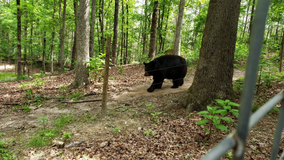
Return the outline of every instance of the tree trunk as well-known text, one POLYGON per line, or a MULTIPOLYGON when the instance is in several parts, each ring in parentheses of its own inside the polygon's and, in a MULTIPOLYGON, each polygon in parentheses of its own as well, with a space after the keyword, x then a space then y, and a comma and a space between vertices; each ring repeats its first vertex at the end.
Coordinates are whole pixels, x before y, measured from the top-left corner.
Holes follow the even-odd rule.
POLYGON ((153 59, 155 56, 155 49, 156 41, 157 25, 158 17, 159 5, 159 1, 155 1, 154 4, 154 8, 152 18, 151 33, 150 40, 149 49, 149 53, 148 58, 153 59))
POLYGON ((245 19, 245 25, 243 31, 242 38, 244 38, 244 36, 246 28, 248 18, 250 5, 251 1, 252 0, 249 0, 247 10, 246 14, 247 12, 245 19))
POLYGON ((205 25, 200 52, 199 60, 192 85, 181 98, 179 104, 184 107, 187 107, 188 112, 195 110, 199 111, 202 110, 206 110, 206 105, 211 104, 216 98, 223 99, 229 99, 233 98, 233 84, 232 86, 234 56, 236 39, 237 35, 238 20, 240 7, 240 0, 221 0, 217 1, 213 0, 210 0, 209 5, 208 13, 205 25))
POLYGON ((120 64, 123 64, 123 52, 124 44, 123 46, 124 42, 124 8, 123 1, 121 1, 122 3, 122 20, 121 25, 122 23, 121 28, 121 49, 120 56, 121 54, 120 59, 120 64))
POLYGON ((77 56, 76 49, 77 33, 78 26, 77 28, 78 22, 77 24, 78 18, 78 4, 77 0, 74 0, 73 2, 74 8, 75 24, 75 29, 74 40, 73 44, 72 51, 71 61, 70 70, 73 70, 75 67, 76 60, 77 56))
POLYGON ((30 38, 30 46, 31 44, 30 49, 30 72, 27 74, 30 76, 34 75, 33 74, 33 70, 32 66, 33 62, 32 51, 33 43, 32 38, 33 40, 33 21, 31 18, 31 23, 30 38))
POLYGON ((42 70, 45 75, 46 69, 45 63, 46 61, 46 50, 45 52, 46 48, 46 31, 44 31, 43 38, 43 51, 42 64, 43 64, 42 69, 42 70))
POLYGON ((101 20, 100 18, 101 26, 101 35, 102 33, 101 38, 101 46, 102 54, 104 54, 104 45, 105 41, 104 34, 104 0, 101 0, 101 9, 99 13, 101 14, 101 20))
POLYGON ((253 26, 252 22, 253 23, 254 11, 255 4, 255 0, 253 0, 252 7, 250 20, 249 31, 249 40, 251 36, 252 24, 253 26))
POLYGON ((62 25, 61 34, 60 49, 60 66, 61 70, 60 70, 62 74, 64 71, 64 59, 65 61, 64 52, 64 46, 65 30, 65 25, 66 9, 66 0, 64 0, 63 14, 62 19, 62 25))
POLYGON ((17 57, 18 55, 17 59, 18 57, 17 62, 17 77, 20 77, 22 75, 21 70, 21 15, 20 4, 20 0, 17 0, 17 42, 18 40, 17 44, 18 42, 17 46, 18 52, 17 57))
POLYGON ((184 12, 185 0, 180 0, 179 11, 177 25, 176 29, 175 38, 173 52, 174 55, 180 55, 180 45, 181 41, 182 25, 183 16, 184 12))
POLYGON ((90 36, 90 46, 89 50, 90 58, 94 56, 94 31, 95 27, 94 29, 95 25, 95 16, 96 10, 95 12, 96 4, 96 0, 92 0, 92 4, 91 17, 90 36))
POLYGON ((77 28, 78 28, 76 37, 77 37, 76 41, 76 45, 77 59, 75 71, 75 79, 72 84, 73 88, 81 87, 87 84, 89 84, 89 73, 88 71, 86 62, 89 61, 89 10, 90 0, 80 0, 80 6, 78 19, 79 19, 77 28))
POLYGON ((115 0, 115 7, 114 20, 114 24, 113 35, 114 33, 113 37, 112 50, 112 63, 115 64, 116 64, 116 60, 117 56, 116 58, 117 42, 118 26, 118 17, 119 9, 118 11, 119 5, 119 0, 115 0))
POLYGON ((283 65, 283 61, 284 47, 284 30, 283 33, 281 45, 280 56, 280 63, 279 72, 282 72, 283 65))
MULTIPOLYGON (((170 10, 170 6, 168 9, 168 13, 166 21, 165 32, 166 33, 167 33, 168 23, 169 16, 170 12, 169 14, 170 10)), ((164 50, 164 46, 165 42, 166 34, 165 35, 162 39, 162 46, 161 50, 164 50)))
POLYGON ((142 31, 143 33, 143 37, 142 35, 143 39, 143 54, 147 53, 146 52, 146 48, 147 34, 147 5, 148 1, 146 0, 145 1, 144 16, 144 31, 142 31))
MULTIPOLYGON (((27 8, 25 4, 25 21, 24 32, 25 39, 24 52, 24 58, 23 62, 24 60, 23 67, 23 75, 26 75, 27 58, 27 30, 28 26, 27 28, 28 23, 27 16, 27 8)), ((26 0, 25 1, 26 4, 26 0)))
POLYGON ((126 4, 126 12, 127 10, 126 17, 126 28, 125 43, 125 53, 124 60, 124 64, 127 64, 128 58, 128 17, 129 13, 128 4, 126 4))
POLYGON ((159 41, 159 48, 158 53, 161 53, 162 46, 163 36, 163 32, 164 34, 163 29, 163 25, 165 10, 165 1, 162 6, 163 6, 162 9, 162 13, 161 17, 158 18, 161 19, 159 25, 158 29, 159 31, 159 39, 158 37, 159 41))
MULTIPOLYGON (((52 75, 54 71, 53 66, 53 53, 54 45, 55 31, 55 25, 53 25, 52 35, 51 42, 51 47, 50 60, 50 64, 51 66, 50 71, 52 75)), ((52 16, 53 20, 55 19, 56 5, 56 0, 54 0, 53 16, 53 18, 52 16)))

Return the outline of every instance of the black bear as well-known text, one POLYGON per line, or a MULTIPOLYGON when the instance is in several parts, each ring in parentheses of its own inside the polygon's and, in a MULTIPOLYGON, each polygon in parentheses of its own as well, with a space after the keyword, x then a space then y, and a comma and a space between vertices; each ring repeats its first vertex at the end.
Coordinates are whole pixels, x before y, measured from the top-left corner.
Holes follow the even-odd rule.
POLYGON ((174 80, 173 81, 173 86, 170 88, 178 88, 178 87, 183 85, 184 81, 184 77, 186 76, 187 70, 187 64, 185 59, 179 56, 175 55, 166 55, 159 57, 148 63, 144 62, 145 68, 145 76, 153 76, 154 81, 153 82, 151 86, 147 90, 148 92, 152 92, 156 89, 160 89, 162 86, 163 82, 165 78, 174 80))

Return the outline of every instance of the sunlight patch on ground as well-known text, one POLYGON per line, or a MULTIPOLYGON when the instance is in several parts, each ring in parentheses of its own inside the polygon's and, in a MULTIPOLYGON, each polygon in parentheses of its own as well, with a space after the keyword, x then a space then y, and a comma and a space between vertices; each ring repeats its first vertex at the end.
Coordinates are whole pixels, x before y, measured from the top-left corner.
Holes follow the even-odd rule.
POLYGON ((14 65, 6 64, 1 64, 0 67, 0 72, 4 72, 5 71, 14 69, 16 67, 14 65))

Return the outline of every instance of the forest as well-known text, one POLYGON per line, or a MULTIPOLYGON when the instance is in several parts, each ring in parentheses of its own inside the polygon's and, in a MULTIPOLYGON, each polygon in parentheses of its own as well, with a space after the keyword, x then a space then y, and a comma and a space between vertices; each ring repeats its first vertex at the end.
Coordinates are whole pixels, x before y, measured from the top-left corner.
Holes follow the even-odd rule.
MULTIPOLYGON (((239 107, 244 84, 253 26, 258 0, 83 0, 0 0, 0 151, 0 159, 176 159, 200 159, 238 126, 239 107), (147 88, 153 83, 153 77, 144 76, 145 64, 164 55, 178 55, 186 60, 187 70, 183 85, 172 89, 172 80, 165 79, 161 87, 152 92, 147 92, 147 88)), ((256 80, 251 113, 255 113, 266 102, 284 89, 283 57, 284 53, 284 0, 271 0, 267 16, 256 80)), ((244 159, 270 159, 273 138, 281 104, 279 102, 248 134, 244 159)), ((221 159, 233 159, 233 151, 228 151, 221 159)), ((278 159, 284 149, 284 140, 282 137, 278 154, 278 159)))

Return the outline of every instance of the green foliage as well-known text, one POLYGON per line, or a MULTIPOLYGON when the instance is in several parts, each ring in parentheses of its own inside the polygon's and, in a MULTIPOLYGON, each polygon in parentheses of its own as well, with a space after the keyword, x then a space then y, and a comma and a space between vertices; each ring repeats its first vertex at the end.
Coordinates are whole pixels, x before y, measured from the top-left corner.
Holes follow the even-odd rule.
POLYGON ((69 88, 68 87, 63 85, 64 86, 59 87, 59 91, 61 91, 68 92, 69 90, 69 88))
POLYGON ((28 98, 32 98, 33 92, 31 89, 28 89, 25 93, 28 98))
POLYGON ((87 68, 87 70, 88 68, 90 73, 94 73, 95 75, 95 79, 96 81, 97 77, 102 75, 101 71, 104 67, 105 59, 104 61, 105 55, 106 54, 103 54, 99 56, 95 56, 91 58, 91 61, 87 62, 89 64, 87 68))
POLYGON ((64 141, 68 141, 73 137, 71 135, 73 134, 70 132, 64 132, 62 136, 62 138, 64 141))
POLYGON ((17 77, 17 80, 24 80, 29 78, 28 75, 22 75, 19 77, 17 77))
POLYGON ((55 123, 58 128, 61 128, 71 122, 74 122, 74 116, 71 114, 67 115, 61 115, 57 121, 55 123))
POLYGON ((226 158, 232 159, 233 157, 233 153, 230 151, 228 151, 225 156, 226 156, 226 158))
POLYGON ((282 73, 281 71, 279 74, 278 69, 274 68, 273 69, 274 62, 273 64, 273 59, 261 59, 259 65, 258 83, 259 86, 265 86, 263 87, 268 88, 272 86, 272 82, 277 80, 281 80, 284 76, 284 72, 282 73))
POLYGON ((143 132, 145 136, 150 137, 151 136, 155 136, 156 132, 151 130, 151 129, 147 130, 146 130, 143 132))
POLYGON ((150 116, 151 114, 154 118, 154 122, 156 123, 159 123, 159 119, 158 121, 157 116, 161 114, 163 112, 156 112, 154 113, 150 113, 150 116))
POLYGON ((248 56, 249 51, 249 47, 245 42, 244 44, 241 40, 237 40, 236 45, 234 60, 236 62, 238 62, 246 60, 246 59, 248 56))
POLYGON ((232 106, 239 107, 239 104, 232 102, 228 100, 223 101, 225 100, 216 99, 216 103, 217 102, 219 106, 212 107, 208 106, 207 107, 207 111, 201 111, 196 114, 200 114, 201 115, 205 118, 195 123, 199 125, 205 125, 209 123, 209 129, 204 127, 205 130, 208 134, 209 132, 209 138, 210 138, 212 130, 212 126, 215 126, 215 128, 221 130, 228 131, 227 127, 220 122, 224 121, 229 123, 234 122, 231 118, 227 117, 228 113, 232 113, 233 115, 238 116, 238 110, 234 109, 232 109, 232 106))
POLYGON ((0 73, 0 81, 11 81, 15 79, 16 79, 16 74, 12 72, 4 72, 0 73))
POLYGON ((243 88, 244 82, 244 78, 243 77, 239 77, 236 81, 233 82, 233 89, 235 93, 240 95, 243 88))
POLYGON ((84 95, 77 91, 71 95, 71 98, 75 100, 78 100, 82 98, 83 96, 84 98, 84 95))
POLYGON ((25 112, 23 113, 27 113, 31 111, 31 108, 30 107, 26 105, 20 106, 21 105, 17 105, 12 108, 13 111, 22 110, 25 112))
POLYGON ((45 129, 47 125, 48 119, 47 115, 46 117, 42 117, 38 118, 38 123, 43 125, 44 130, 45 129))
POLYGON ((4 140, 5 141, 0 141, 0 159, 3 160, 15 160, 17 159, 13 153, 6 148, 9 146, 9 143, 4 140))
MULTIPOLYGON (((62 115, 56 119, 58 120, 56 121, 54 121, 54 123, 56 127, 54 128, 47 127, 48 117, 41 117, 38 119, 38 123, 42 125, 43 125, 42 129, 38 130, 34 135, 33 134, 30 140, 29 146, 42 147, 50 144, 52 139, 59 135, 62 127, 67 125, 69 123, 74 121, 73 115, 62 115)), ((71 133, 67 132, 64 135, 64 132, 62 138, 66 140, 67 142, 71 137, 71 133)))
POLYGON ((113 135, 117 136, 120 130, 118 127, 115 127, 112 131, 113 135))
POLYGON ((35 83, 34 81, 33 84, 34 86, 38 88, 39 87, 45 83, 45 81, 43 80, 41 80, 37 78, 36 79, 35 83))
POLYGON ((119 66, 118 72, 121 74, 124 72, 124 68, 123 70, 122 66, 119 66))

